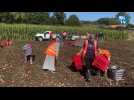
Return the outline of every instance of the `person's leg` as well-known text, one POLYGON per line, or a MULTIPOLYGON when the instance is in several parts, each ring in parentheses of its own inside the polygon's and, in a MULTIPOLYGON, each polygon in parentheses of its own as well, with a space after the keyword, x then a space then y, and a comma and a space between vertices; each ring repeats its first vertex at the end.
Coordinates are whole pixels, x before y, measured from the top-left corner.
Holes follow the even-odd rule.
POLYGON ((91 76, 90 69, 87 69, 86 72, 86 81, 90 81, 91 80, 91 76))
POLYGON ((43 65, 43 69, 48 69, 50 71, 55 71, 55 57, 53 56, 46 55, 46 57, 43 65))
POLYGON ((27 62, 30 62, 30 55, 28 55, 27 58, 27 62))
POLYGON ((86 61, 86 68, 85 77, 87 81, 90 81, 91 77, 90 66, 91 68, 90 59, 89 60, 87 56, 86 61))
POLYGON ((55 56, 52 56, 51 59, 51 64, 50 69, 49 67, 50 72, 55 73, 56 71, 55 66, 57 61, 55 56))
POLYGON ((79 71, 82 76, 82 77, 86 79, 86 74, 85 76, 86 72, 86 66, 83 65, 81 70, 79 71))
POLYGON ((98 70, 96 68, 92 67, 91 70, 91 74, 95 76, 98 75, 99 75, 98 70))
POLYGON ((33 64, 33 57, 34 56, 30 55, 30 64, 33 64))

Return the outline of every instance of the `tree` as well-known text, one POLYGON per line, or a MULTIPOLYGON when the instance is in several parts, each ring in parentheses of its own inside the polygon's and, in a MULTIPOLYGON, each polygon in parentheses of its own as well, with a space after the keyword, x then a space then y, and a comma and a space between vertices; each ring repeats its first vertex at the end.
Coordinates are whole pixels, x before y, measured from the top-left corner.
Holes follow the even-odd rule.
POLYGON ((9 20, 10 18, 10 23, 25 23, 27 19, 26 13, 24 12, 10 12, 10 16, 9 20))
POLYGON ((134 28, 134 25, 133 24, 129 24, 128 23, 127 28, 134 28))
POLYGON ((64 25, 66 16, 64 12, 54 12, 52 18, 55 23, 59 25, 64 25))
POLYGON ((50 18, 49 17, 49 13, 47 12, 1 12, 0 15, 0 22, 11 23, 28 23, 43 24, 49 24, 50 18))
POLYGON ((9 23, 7 22, 11 23, 9 22, 13 21, 13 16, 9 13, 11 12, 0 12, 0 21, 2 22, 9 23))
POLYGON ((52 25, 56 25, 57 24, 57 20, 55 16, 54 15, 50 17, 50 24, 52 25))
POLYGON ((81 25, 80 24, 79 18, 75 15, 72 15, 67 19, 66 24, 66 25, 75 26, 81 25))
POLYGON ((131 17, 130 16, 127 12, 120 12, 116 14, 115 17, 119 22, 119 16, 124 16, 128 19, 126 20, 128 25, 130 22, 131 17))
POLYGON ((27 14, 28 19, 30 23, 39 24, 49 24, 50 18, 49 17, 49 13, 47 12, 31 12, 27 14))
POLYGON ((50 13, 46 12, 0 12, 0 22, 9 23, 26 23, 41 24, 55 24, 64 25, 66 16, 64 13, 65 12, 54 12, 52 17, 50 19, 50 13))
POLYGON ((4 13, 0 13, 0 22, 9 23, 25 23, 27 19, 26 13, 24 12, 2 12, 4 13))

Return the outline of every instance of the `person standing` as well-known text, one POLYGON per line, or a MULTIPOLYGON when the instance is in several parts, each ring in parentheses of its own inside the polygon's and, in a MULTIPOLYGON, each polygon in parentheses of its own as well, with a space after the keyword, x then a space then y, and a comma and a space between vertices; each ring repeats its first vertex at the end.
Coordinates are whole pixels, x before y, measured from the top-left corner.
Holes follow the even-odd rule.
POLYGON ((90 81, 91 79, 91 73, 92 63, 95 56, 96 55, 98 46, 97 47, 98 44, 96 39, 95 38, 94 34, 92 33, 88 33, 87 35, 87 39, 85 39, 82 51, 82 57, 85 62, 86 72, 85 70, 85 75, 86 81, 90 81))
POLYGON ((29 60, 31 65, 32 63, 33 65, 33 61, 32 50, 32 45, 29 41, 29 43, 25 44, 22 49, 24 53, 25 58, 25 62, 26 64, 29 60))
POLYGON ((65 40, 67 36, 68 33, 66 32, 62 32, 63 40, 65 40))
POLYGON ((55 67, 57 58, 58 56, 59 49, 59 45, 57 43, 56 36, 54 33, 52 36, 52 40, 49 44, 47 48, 44 53, 46 54, 46 57, 44 62, 43 67, 42 69, 51 71, 53 74, 56 70, 55 67))

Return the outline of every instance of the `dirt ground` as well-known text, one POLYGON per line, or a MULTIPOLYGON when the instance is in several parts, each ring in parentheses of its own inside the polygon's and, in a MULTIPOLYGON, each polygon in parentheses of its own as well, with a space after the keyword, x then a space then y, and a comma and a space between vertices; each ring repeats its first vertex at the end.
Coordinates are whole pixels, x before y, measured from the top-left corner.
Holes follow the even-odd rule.
MULTIPOLYGON (((116 85, 110 85, 106 78, 105 77, 93 76, 91 82, 86 82, 82 75, 78 72, 75 72, 70 69, 71 59, 71 57, 81 48, 73 46, 72 45, 72 41, 68 41, 64 42, 64 46, 60 49, 59 61, 57 63, 56 69, 56 73, 52 73, 47 71, 42 70, 42 66, 45 58, 45 56, 43 53, 43 49, 48 46, 47 45, 48 42, 44 41, 45 42, 37 42, 33 41, 33 51, 35 55, 35 61, 33 65, 28 64, 24 64, 24 58, 22 52, 22 46, 27 42, 23 41, 15 41, 13 46, 5 48, 0 48, 0 53, 1 57, 0 58, 0 86, 3 87, 112 87, 116 85)), ((124 81, 119 82, 119 86, 127 87, 130 86, 134 86, 134 41, 104 41, 106 42, 101 41, 99 47, 109 49, 112 54, 111 63, 111 65, 116 65, 127 70, 127 74, 128 74, 124 81)))

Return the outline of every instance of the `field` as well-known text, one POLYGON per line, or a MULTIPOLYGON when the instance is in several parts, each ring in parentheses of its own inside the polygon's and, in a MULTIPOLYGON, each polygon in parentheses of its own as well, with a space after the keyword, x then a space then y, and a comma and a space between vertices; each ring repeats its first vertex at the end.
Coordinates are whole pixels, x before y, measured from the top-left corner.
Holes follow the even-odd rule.
MULTIPOLYGON (((58 62, 56 68, 57 72, 53 73, 47 72, 41 69, 45 58, 45 56, 43 53, 43 49, 46 48, 48 42, 47 41, 41 42, 37 42, 33 41, 33 51, 36 56, 36 60, 34 64, 33 65, 25 64, 24 65, 24 60, 21 49, 22 47, 26 42, 27 41, 14 41, 14 45, 10 47, 6 48, 0 48, 0 56, 1 54, 0 61, 0 86, 3 87, 20 87, 18 86, 25 87, 75 87, 111 87, 105 77, 103 77, 93 76, 91 82, 85 82, 85 81, 82 75, 78 72, 73 72, 70 68, 71 61, 71 57, 78 51, 80 51, 78 47, 71 46, 73 42, 69 41, 65 41, 63 46, 60 50, 60 54, 58 62)), ((126 81, 120 81, 119 86, 129 87, 127 86, 134 86, 134 56, 133 58, 134 52, 134 41, 116 40, 118 41, 104 41, 100 42, 100 47, 106 48, 109 49, 112 54, 112 60, 111 65, 116 65, 127 70, 127 74, 128 74, 125 80, 126 81)))
POLYGON ((72 32, 77 33, 75 34, 80 33, 84 35, 88 32, 96 33, 99 32, 103 32, 104 34, 104 39, 107 40, 124 40, 128 38, 128 32, 125 30, 120 31, 107 29, 103 29, 99 28, 95 25, 85 25, 78 27, 62 26, 55 26, 45 25, 41 25, 25 24, 5 24, 1 23, 0 26, 0 39, 5 39, 22 40, 33 40, 34 35, 38 33, 46 31, 61 32, 66 31, 71 33, 72 32))
MULTIPOLYGON (((84 34, 87 32, 92 32, 94 33, 99 32, 103 32, 104 34, 104 40, 106 41, 101 41, 99 45, 100 47, 109 49, 112 54, 112 59, 111 65, 116 65, 127 70, 127 74, 128 74, 125 80, 126 81, 120 81, 119 86, 134 86, 134 62, 133 64, 134 59, 133 57, 134 53, 133 51, 134 47, 133 45, 134 41, 132 40, 126 40, 128 39, 132 39, 132 34, 129 35, 127 31, 121 31, 105 29, 98 28, 94 25, 90 25, 78 27, 58 26, 39 25, 21 24, 5 24, 1 23, 0 26, 0 39, 12 39, 14 42, 13 46, 5 48, 0 48, 0 85, 2 87, 20 87, 18 86, 25 87, 65 87, 77 87, 100 87, 104 87, 106 86, 110 87, 110 85, 106 78, 104 77, 93 76, 91 82, 86 82, 83 77, 79 72, 76 72, 72 71, 70 67, 71 63, 71 57, 81 48, 72 46, 74 42, 70 41, 64 41, 64 44, 60 51, 59 59, 56 66, 57 73, 53 73, 47 72, 41 69, 45 58, 45 56, 43 53, 43 49, 47 47, 48 41, 39 42, 33 41, 32 41, 33 47, 33 51, 35 55, 36 59, 34 64, 32 65, 28 64, 24 64, 24 58, 22 52, 22 47, 27 41, 31 40, 33 40, 33 36, 38 32, 43 32, 47 30, 58 32, 66 31, 69 32, 81 32, 79 33, 84 34)), ((114 86, 116 85, 111 85, 114 86)))

